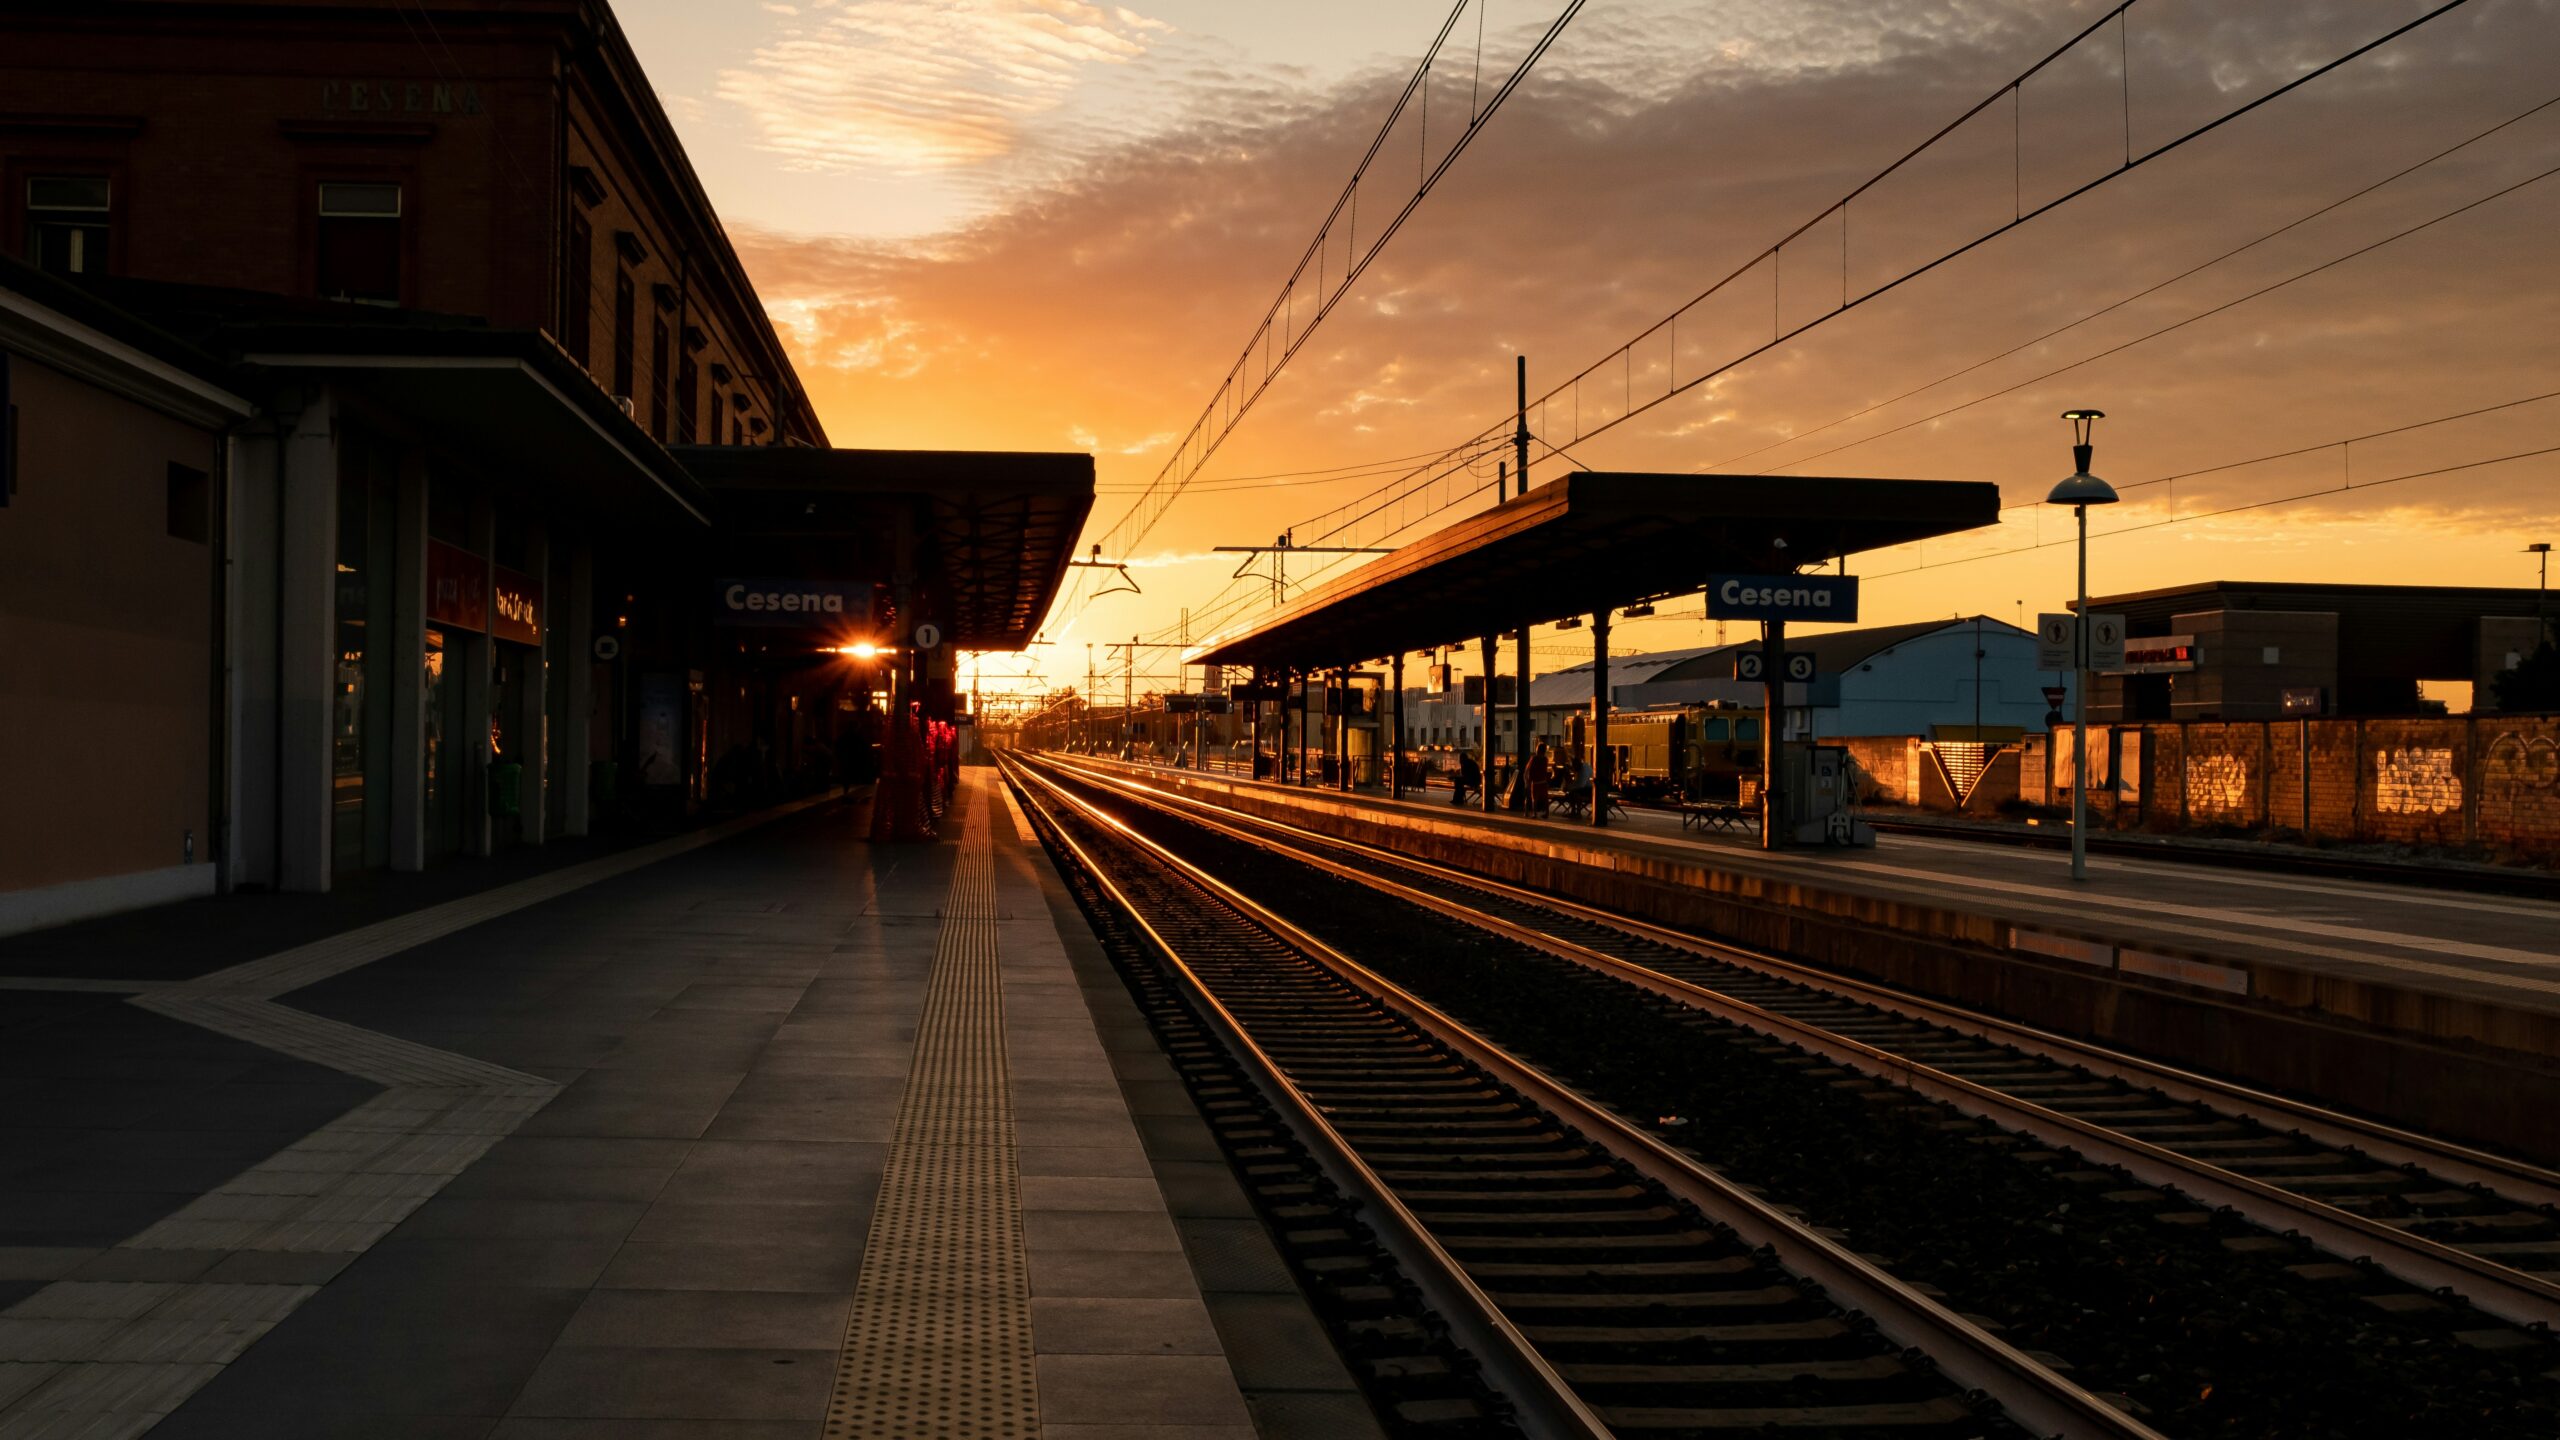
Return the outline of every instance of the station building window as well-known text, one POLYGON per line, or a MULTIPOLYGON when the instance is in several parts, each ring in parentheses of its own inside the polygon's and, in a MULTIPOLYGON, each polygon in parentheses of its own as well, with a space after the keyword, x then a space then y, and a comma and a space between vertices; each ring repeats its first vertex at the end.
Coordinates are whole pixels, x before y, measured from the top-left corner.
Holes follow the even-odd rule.
POLYGON ((98 274, 106 271, 109 254, 112 190, 110 179, 102 176, 36 176, 27 180, 25 257, 45 270, 69 274, 98 274))
POLYGON ((709 398, 708 444, 724 444, 725 412, 725 394, 715 388, 711 392, 709 398))
POLYGON ((593 305, 593 227, 583 214, 572 212, 568 223, 566 270, 563 281, 561 343, 582 369, 592 369, 591 340, 593 305))
POLYGON ((402 188, 397 184, 373 182, 322 182, 318 188, 315 267, 318 292, 324 299, 394 307, 402 303, 402 188))
POLYGON ((669 394, 669 374, 670 328, 664 316, 653 317, 651 345, 651 365, 649 430, 652 437, 663 444, 667 438, 667 413, 669 394))
POLYGON ((687 354, 678 363, 675 381, 675 437, 678 444, 692 444, 697 436, 697 404, 699 388, 698 370, 694 358, 687 354))
POLYGON ((615 285, 613 355, 610 394, 627 399, 633 395, 635 362, 636 286, 628 268, 618 268, 615 285))

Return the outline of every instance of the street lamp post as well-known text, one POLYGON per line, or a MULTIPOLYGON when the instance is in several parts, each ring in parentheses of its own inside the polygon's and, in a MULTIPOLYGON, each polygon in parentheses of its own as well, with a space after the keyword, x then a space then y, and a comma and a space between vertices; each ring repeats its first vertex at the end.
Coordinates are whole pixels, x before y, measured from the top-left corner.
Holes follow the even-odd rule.
POLYGON ((2073 818, 2071 834, 2071 873, 2074 880, 2086 880, 2086 790, 2087 698, 2090 681, 2090 627, 2087 574, 2087 507, 2117 502, 2118 494, 2108 483, 2090 473, 2093 425, 2104 413, 2093 409, 2072 409, 2062 414, 2073 426, 2075 472, 2058 483, 2047 497, 2047 503, 2073 507, 2077 524, 2078 590, 2076 617, 2073 771, 2073 818))

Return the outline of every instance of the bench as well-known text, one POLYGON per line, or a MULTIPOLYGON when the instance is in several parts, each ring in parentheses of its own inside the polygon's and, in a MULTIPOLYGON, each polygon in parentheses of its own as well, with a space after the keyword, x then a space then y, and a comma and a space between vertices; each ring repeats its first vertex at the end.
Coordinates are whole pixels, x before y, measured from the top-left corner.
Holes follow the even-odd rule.
MULTIPOLYGON (((1560 810, 1570 818, 1582 819, 1588 808, 1588 791, 1558 791, 1549 796, 1549 814, 1560 810)), ((1617 791, 1613 790, 1608 795, 1609 814, 1618 818, 1627 818, 1627 812, 1617 791)))
POLYGON ((1756 808, 1748 808, 1736 802, 1691 802, 1678 805, 1683 830, 1728 830, 1757 827, 1759 818, 1756 808))

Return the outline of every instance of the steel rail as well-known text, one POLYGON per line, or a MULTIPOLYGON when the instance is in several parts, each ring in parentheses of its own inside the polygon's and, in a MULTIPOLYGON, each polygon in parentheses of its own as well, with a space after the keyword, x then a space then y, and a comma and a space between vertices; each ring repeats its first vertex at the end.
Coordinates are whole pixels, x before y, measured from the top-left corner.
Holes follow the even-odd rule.
MULTIPOLYGON (((1316 1107, 1311 1104, 1100 861, 1058 822, 1050 801, 1028 784, 1021 792, 1058 842, 1154 949, 1206 1022, 1273 1103, 1285 1122, 1338 1182, 1362 1201, 1364 1218, 1387 1250, 1481 1363, 1491 1384, 1512 1402, 1530 1434, 1543 1440, 1608 1440, 1615 1434, 1572 1389, 1504 1311, 1467 1273, 1316 1107)), ((1016 763, 1012 772, 1153 855, 1159 850, 1124 824, 1016 763)))
POLYGON ((1411 991, 1390 981, 1018 760, 1019 768, 1050 790, 1363 992, 1396 1010, 1434 1039, 1525 1095, 1755 1246, 1770 1249, 1779 1265, 1874 1319, 1878 1331, 1903 1346, 1920 1349, 1954 1382, 1994 1397, 2015 1421, 2036 1433, 2076 1437, 2158 1437, 2158 1432, 1883 1269, 1595 1101, 1492 1042, 1411 991))
POLYGON ((2521 1207, 2560 1206, 2560 1171, 2151 1059, 1725 942, 1713 941, 1647 921, 1361 842, 1321 834, 1281 821, 1215 806, 1206 801, 1080 764, 1081 772, 1228 820, 1277 831, 1304 841, 1342 849, 1519 903, 1545 909, 1706 959, 1753 970, 1817 991, 2123 1081, 2263 1125, 2290 1128, 2321 1144, 2362 1150, 2376 1160, 2395 1165, 2417 1165, 2458 1184, 2487 1186, 2521 1207))
POLYGON ((1173 809, 1215 810, 1206 803, 1080 766, 1078 772, 1189 821, 1646 989, 1872 1074, 1971 1114, 2118 1166, 2148 1185, 2181 1190, 2199 1200, 2227 1206, 2268 1229, 2295 1228, 2313 1242, 2342 1255, 2368 1253, 2386 1272, 2424 1289, 2448 1289, 2489 1314, 2524 1325, 2560 1325, 2560 1284, 2023 1099, 1722 992, 1400 884, 1370 870, 1317 856, 1227 822, 1238 818, 1312 842, 1620 931, 1636 938, 1806 984, 1811 988, 2071 1064, 2076 1051, 2128 1072, 2110 1076, 2220 1111, 2238 1103, 2276 1111, 2311 1138, 2390 1161, 2395 1152, 2447 1179, 2492 1174, 2538 1192, 2528 1206, 2560 1192, 2560 1177, 2534 1167, 2164 1066, 1817 972, 1792 964, 1361 844, 1313 834, 1275 821, 1219 811, 1215 819, 1173 809), (2033 1046, 2005 1038, 2010 1033, 2035 1037, 2033 1046))

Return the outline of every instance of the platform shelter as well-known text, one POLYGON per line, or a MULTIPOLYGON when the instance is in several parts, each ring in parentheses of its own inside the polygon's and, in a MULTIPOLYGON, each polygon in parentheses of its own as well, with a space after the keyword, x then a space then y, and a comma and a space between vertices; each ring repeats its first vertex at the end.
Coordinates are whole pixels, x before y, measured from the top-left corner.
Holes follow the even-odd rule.
MULTIPOLYGON (((1186 663, 1253 667, 1257 694, 1295 695, 1303 744, 1309 678, 1331 673, 1340 687, 1358 665, 1388 656, 1390 694, 1402 695, 1404 654, 1479 641, 1490 701, 1497 693, 1497 636, 1515 636, 1517 672, 1527 676, 1529 628, 1585 616, 1594 642, 1592 752, 1606 757, 1609 696, 1608 643, 1611 617, 1621 609, 1702 591, 1717 576, 1819 576, 1855 553, 1992 525, 2001 503, 1994 483, 1864 478, 1574 471, 1407 545, 1253 621, 1212 636, 1184 655, 1186 663)), ((1783 626, 1769 625, 1770 725, 1780 702, 1783 626)), ((1498 803, 1494 725, 1483 732, 1484 809, 1498 803)), ((1390 753, 1404 749, 1399 702, 1386 716, 1390 753)), ((1520 746, 1528 745, 1528 686, 1517 685, 1520 746)), ((1339 756, 1344 717, 1328 706, 1339 756)), ((1351 766, 1336 765, 1335 784, 1350 789, 1351 766)), ((1764 776, 1763 799, 1774 803, 1774 769, 1764 776)), ((1279 718, 1286 750, 1290 707, 1284 698, 1279 718)), ((1590 823, 1606 825, 1608 805, 1594 804, 1590 823)), ((1402 775, 1388 765, 1389 792, 1401 793, 1402 775)), ((1258 755, 1260 704, 1253 710, 1258 755)))

